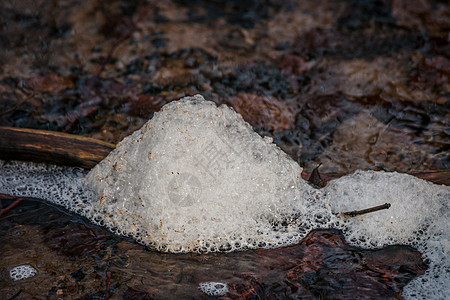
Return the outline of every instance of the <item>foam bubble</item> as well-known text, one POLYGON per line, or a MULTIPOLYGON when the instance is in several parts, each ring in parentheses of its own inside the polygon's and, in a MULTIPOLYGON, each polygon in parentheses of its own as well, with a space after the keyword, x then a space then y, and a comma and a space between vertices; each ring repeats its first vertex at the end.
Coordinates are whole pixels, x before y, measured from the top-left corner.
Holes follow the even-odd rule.
POLYGON ((33 277, 37 274, 37 270, 30 265, 20 265, 15 267, 10 270, 10 278, 14 280, 15 281, 26 279, 32 277, 33 277))
POLYGON ((204 293, 210 296, 221 296, 225 295, 228 291, 228 287, 227 284, 218 282, 207 282, 203 283, 199 283, 199 289, 204 293))

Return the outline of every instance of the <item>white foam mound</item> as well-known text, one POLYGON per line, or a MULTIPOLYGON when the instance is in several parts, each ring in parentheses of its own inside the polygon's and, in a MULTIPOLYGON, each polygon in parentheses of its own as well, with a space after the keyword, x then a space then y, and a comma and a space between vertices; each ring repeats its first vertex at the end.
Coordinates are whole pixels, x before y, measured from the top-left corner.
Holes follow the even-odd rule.
POLYGON ((351 244, 371 248, 394 244, 407 244, 418 248, 430 264, 427 272, 406 286, 403 296, 413 299, 441 299, 450 294, 450 247, 449 212, 450 188, 429 183, 405 174, 378 172, 358 172, 331 182, 321 191, 313 188, 300 178, 301 168, 275 145, 270 138, 262 138, 230 108, 206 101, 199 95, 168 104, 139 130, 122 141, 115 150, 88 174, 78 169, 19 162, 0 162, 0 193, 43 198, 72 210, 117 233, 129 236, 157 250, 171 252, 207 252, 287 245, 300 241, 311 229, 333 227, 341 228, 351 244), (391 203, 391 209, 348 219, 341 218, 340 212, 358 210, 386 203, 391 203))
POLYGON ((206 101, 200 96, 185 98, 167 105, 139 130, 123 140, 112 153, 90 172, 87 179, 100 196, 100 200, 92 205, 95 219, 102 220, 105 225, 119 233, 132 236, 141 242, 163 251, 182 252, 200 249, 204 251, 231 250, 247 247, 256 247, 262 243, 275 245, 286 242, 273 229, 273 221, 279 219, 281 215, 305 214, 307 209, 301 193, 314 190, 300 178, 301 167, 272 143, 272 139, 260 137, 233 109, 225 106, 218 107, 212 102, 206 101))

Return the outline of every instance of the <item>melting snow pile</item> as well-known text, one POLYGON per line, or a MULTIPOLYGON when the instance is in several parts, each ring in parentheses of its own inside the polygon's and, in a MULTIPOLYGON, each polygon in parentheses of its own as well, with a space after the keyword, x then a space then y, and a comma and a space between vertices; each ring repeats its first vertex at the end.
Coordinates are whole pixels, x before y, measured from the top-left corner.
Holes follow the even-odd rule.
POLYGON ((417 278, 406 287, 404 294, 409 298, 436 298, 450 294, 450 251, 449 214, 450 187, 432 184, 408 175, 379 172, 358 172, 330 183, 326 188, 319 190, 313 188, 300 178, 301 168, 266 137, 262 138, 237 114, 230 108, 206 101, 199 95, 168 104, 139 130, 123 140, 114 151, 89 173, 74 169, 18 162, 0 163, 0 192, 18 195, 44 198, 79 213, 119 234, 130 236, 142 243, 162 251, 177 252, 199 251, 204 252, 280 246, 300 241, 311 229, 322 227, 337 227, 343 229, 350 243, 371 248, 391 244, 409 244, 418 248, 431 264, 426 274, 417 278), (340 212, 362 209, 381 204, 391 202, 391 209, 345 220, 338 216, 340 212))

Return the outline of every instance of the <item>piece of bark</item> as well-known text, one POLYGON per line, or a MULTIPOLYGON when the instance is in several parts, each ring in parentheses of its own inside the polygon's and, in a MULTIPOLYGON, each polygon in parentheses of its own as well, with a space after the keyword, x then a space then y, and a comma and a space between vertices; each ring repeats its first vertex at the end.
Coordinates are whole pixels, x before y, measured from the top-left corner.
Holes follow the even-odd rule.
POLYGON ((90 169, 107 156, 115 147, 115 145, 95 139, 64 133, 40 130, 6 127, 0 127, 0 159, 5 160, 22 160, 38 162, 43 162, 60 165, 80 167, 90 169))

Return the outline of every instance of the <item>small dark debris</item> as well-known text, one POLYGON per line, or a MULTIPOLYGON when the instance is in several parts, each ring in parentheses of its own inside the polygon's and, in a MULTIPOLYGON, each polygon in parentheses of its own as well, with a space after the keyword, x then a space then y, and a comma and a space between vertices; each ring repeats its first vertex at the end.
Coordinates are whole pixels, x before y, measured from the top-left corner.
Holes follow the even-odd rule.
POLYGON ((154 38, 151 42, 155 49, 160 49, 166 47, 167 43, 170 40, 166 38, 154 38))
POLYGON ((129 287, 127 291, 123 294, 123 300, 150 300, 154 299, 154 295, 151 294, 137 288, 135 288, 129 287))
POLYGON ((77 283, 78 282, 85 278, 86 274, 83 271, 83 269, 80 269, 76 271, 71 273, 71 275, 74 279, 77 283))
POLYGON ((312 172, 308 180, 311 184, 317 187, 322 187, 323 185, 323 181, 318 170, 321 165, 321 162, 312 172))
POLYGON ((10 300, 14 300, 18 298, 22 292, 22 290, 19 290, 18 292, 9 298, 7 299, 10 300))

